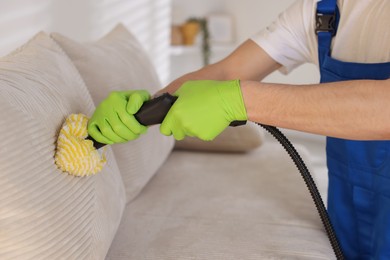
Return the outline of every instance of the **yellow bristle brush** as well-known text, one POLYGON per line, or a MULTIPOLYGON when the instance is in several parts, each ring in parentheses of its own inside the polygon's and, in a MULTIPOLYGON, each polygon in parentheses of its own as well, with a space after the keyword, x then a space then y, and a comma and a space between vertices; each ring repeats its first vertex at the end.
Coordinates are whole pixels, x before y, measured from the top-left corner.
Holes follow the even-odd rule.
POLYGON ((57 148, 55 156, 55 162, 59 168, 61 170, 75 176, 86 176, 95 174, 100 171, 101 171, 106 161, 105 152, 100 153, 94 146, 93 141, 85 139, 88 137, 87 128, 88 118, 82 114, 71 114, 66 120, 59 134, 57 141, 57 148))

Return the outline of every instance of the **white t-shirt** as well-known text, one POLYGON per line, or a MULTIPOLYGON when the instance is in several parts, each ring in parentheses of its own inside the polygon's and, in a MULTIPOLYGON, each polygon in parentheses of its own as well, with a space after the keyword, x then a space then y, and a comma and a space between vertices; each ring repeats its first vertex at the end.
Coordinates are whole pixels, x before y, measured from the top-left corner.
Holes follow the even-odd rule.
MULTIPOLYGON (((336 59, 342 61, 364 63, 375 63, 390 62, 390 0, 337 0, 340 13, 340 18, 337 35, 333 38, 331 56, 336 59)), ((315 19, 317 0, 298 0, 278 17, 279 18, 269 26, 251 38, 255 42, 260 46, 276 61, 285 67, 281 70, 287 72, 300 65, 306 62, 314 63, 318 65, 318 53, 317 36, 315 33, 315 19)))

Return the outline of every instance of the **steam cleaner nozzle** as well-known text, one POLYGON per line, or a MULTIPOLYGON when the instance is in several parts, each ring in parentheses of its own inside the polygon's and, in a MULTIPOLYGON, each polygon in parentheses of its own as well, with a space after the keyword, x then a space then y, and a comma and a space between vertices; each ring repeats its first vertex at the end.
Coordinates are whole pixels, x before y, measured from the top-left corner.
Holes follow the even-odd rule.
MULTIPOLYGON (((100 171, 101 171, 106 161, 105 154, 104 156, 105 151, 97 151, 102 147, 106 145, 98 142, 90 136, 88 136, 87 129, 88 118, 84 115, 80 114, 71 114, 66 120, 60 132, 57 142, 57 149, 55 157, 55 161, 58 167, 63 171, 76 176, 86 176, 95 174, 100 171)), ((169 110, 178 97, 170 95, 169 93, 165 93, 160 96, 145 102, 137 113, 134 115, 137 121, 143 125, 147 126, 161 124, 169 110)), ((232 126, 244 125, 247 121, 235 121, 230 124, 232 126)))

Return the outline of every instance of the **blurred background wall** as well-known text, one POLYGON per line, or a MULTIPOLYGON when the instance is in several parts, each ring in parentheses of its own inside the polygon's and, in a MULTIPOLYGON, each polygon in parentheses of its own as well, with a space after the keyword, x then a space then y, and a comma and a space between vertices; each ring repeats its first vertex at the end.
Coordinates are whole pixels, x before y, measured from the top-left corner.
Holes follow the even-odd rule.
MULTIPOLYGON (((161 80, 164 84, 181 75, 202 66, 202 62, 199 43, 191 48, 170 47, 170 35, 171 25, 181 24, 191 17, 206 17, 217 14, 227 15, 232 18, 232 41, 228 43, 215 43, 211 45, 211 63, 222 59, 241 43, 276 19, 279 13, 292 4, 295 0, 281 0, 277 1, 259 0, 199 0, 195 1, 189 0, 1 0, 0 5, 0 56, 4 55, 22 44, 40 30, 49 32, 56 31, 80 41, 90 41, 95 40, 107 33, 117 22, 122 22, 135 34, 149 54, 155 65, 161 80)), ((318 72, 314 65, 307 64, 302 66, 286 76, 277 72, 267 78, 266 81, 292 83, 308 83, 317 82, 319 78, 318 72)))

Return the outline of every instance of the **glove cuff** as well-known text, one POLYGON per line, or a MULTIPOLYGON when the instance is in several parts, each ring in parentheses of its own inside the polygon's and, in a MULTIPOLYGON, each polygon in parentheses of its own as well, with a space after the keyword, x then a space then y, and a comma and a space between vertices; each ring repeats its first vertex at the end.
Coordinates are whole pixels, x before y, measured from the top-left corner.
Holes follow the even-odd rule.
POLYGON ((226 109, 228 109, 227 113, 228 113, 230 121, 243 121, 248 120, 247 114, 240 85, 240 79, 235 79, 237 80, 233 80, 222 82, 222 83, 219 89, 220 93, 223 98, 224 102, 226 102, 226 109))

